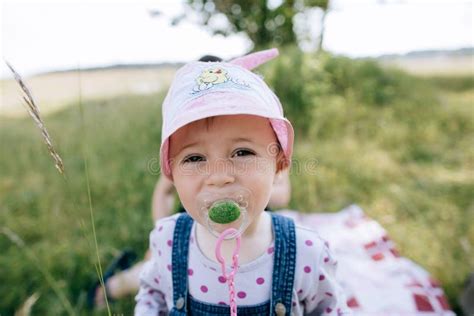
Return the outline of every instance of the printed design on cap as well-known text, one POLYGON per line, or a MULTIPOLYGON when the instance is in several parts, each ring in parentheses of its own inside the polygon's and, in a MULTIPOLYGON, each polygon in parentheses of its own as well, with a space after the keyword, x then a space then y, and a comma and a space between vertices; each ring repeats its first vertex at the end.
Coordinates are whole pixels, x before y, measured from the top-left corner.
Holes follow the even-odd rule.
POLYGON ((192 94, 195 94, 203 91, 208 90, 218 85, 225 86, 231 85, 235 87, 250 88, 249 84, 242 80, 229 76, 228 71, 222 67, 218 66, 215 66, 210 68, 204 69, 196 80, 196 85, 194 86, 192 94))

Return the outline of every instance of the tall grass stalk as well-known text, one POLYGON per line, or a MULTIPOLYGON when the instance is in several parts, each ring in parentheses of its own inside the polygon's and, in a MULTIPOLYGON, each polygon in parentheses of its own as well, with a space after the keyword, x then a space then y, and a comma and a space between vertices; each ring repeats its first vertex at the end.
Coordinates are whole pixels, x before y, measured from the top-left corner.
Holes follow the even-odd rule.
MULTIPOLYGON (((28 112, 41 132, 43 139, 47 146, 49 152, 54 161, 56 168, 66 181, 64 165, 62 159, 53 146, 51 138, 41 117, 39 108, 34 100, 30 90, 20 75, 16 71, 11 64, 6 61, 4 61, 13 74, 16 81, 19 85, 23 93, 22 98, 24 100, 28 112)), ((53 276, 41 265, 39 260, 31 249, 28 248, 20 237, 12 231, 6 227, 2 227, 2 232, 11 242, 15 244, 21 249, 22 249, 28 258, 33 261, 60 300, 62 304, 69 314, 70 315, 75 315, 74 311, 70 302, 64 295, 53 276)))
POLYGON ((79 65, 78 70, 78 104, 80 115, 80 121, 82 141, 81 143, 84 166, 86 181, 88 200, 92 230, 94 240, 95 250, 98 262, 95 266, 99 279, 104 296, 107 310, 109 316, 111 316, 110 307, 108 301, 103 274, 100 258, 96 232, 95 226, 94 213, 92 205, 92 202, 90 186, 90 179, 89 174, 87 157, 88 151, 86 140, 86 131, 85 126, 84 111, 82 103, 81 69, 79 65))
MULTIPOLYGON (((12 72, 16 81, 19 85, 24 94, 22 98, 26 104, 28 112, 41 132, 41 134, 47 146, 48 150, 54 161, 56 168, 62 176, 70 193, 70 186, 65 171, 64 164, 60 156, 54 148, 51 138, 41 117, 39 108, 34 100, 30 90, 23 79, 7 61, 4 61, 12 72)), ((88 199, 88 203, 96 256, 97 256, 98 263, 94 265, 104 294, 108 315, 111 316, 111 313, 106 293, 101 264, 95 226, 94 213, 92 203, 89 173, 87 159, 87 150, 84 114, 82 103, 81 72, 79 66, 78 73, 78 93, 79 91, 78 102, 80 116, 82 140, 81 144, 88 199)), ((71 316, 74 312, 71 304, 61 291, 53 277, 45 269, 39 268, 43 265, 36 264, 62 302, 65 308, 71 316)), ((34 255, 33 251, 26 247, 20 237, 7 228, 3 228, 2 231, 10 240, 23 249, 25 249, 28 257, 39 264, 39 259, 34 255)), ((76 210, 77 208, 74 199, 73 204, 76 210)))
POLYGON ((30 90, 20 76, 11 65, 11 64, 5 61, 6 64, 12 72, 15 79, 21 88, 24 94, 22 97, 27 106, 27 110, 30 115, 33 119, 35 123, 40 130, 43 138, 48 148, 48 150, 55 163, 56 169, 62 174, 64 174, 64 165, 61 158, 52 145, 52 141, 40 115, 40 110, 31 94, 30 90))

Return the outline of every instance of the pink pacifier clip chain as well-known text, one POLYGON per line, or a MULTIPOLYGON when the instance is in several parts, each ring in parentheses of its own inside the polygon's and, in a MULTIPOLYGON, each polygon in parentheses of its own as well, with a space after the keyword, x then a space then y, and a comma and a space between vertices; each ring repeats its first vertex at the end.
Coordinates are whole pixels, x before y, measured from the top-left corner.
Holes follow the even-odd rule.
POLYGON ((224 239, 227 235, 234 234, 238 231, 234 228, 229 228, 222 233, 217 240, 215 253, 217 259, 221 265, 222 269, 223 276, 229 284, 230 302, 231 316, 237 316, 237 308, 235 298, 234 277, 237 271, 238 267, 238 259, 240 248, 240 244, 241 240, 240 235, 237 235, 236 240, 236 246, 233 253, 232 260, 232 269, 229 275, 226 274, 225 260, 221 254, 221 249, 222 243, 224 239))

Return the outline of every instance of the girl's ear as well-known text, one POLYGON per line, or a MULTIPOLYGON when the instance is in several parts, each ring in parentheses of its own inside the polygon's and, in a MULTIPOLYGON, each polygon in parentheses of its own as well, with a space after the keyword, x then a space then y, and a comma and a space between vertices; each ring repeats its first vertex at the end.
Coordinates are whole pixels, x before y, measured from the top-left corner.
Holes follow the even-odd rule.
POLYGON ((282 170, 277 171, 275 174, 274 180, 273 183, 274 185, 282 182, 282 178, 285 176, 285 172, 283 168, 282 170))
POLYGON ((278 173, 285 169, 289 167, 288 162, 284 154, 283 150, 280 149, 277 155, 276 160, 276 173, 278 173))

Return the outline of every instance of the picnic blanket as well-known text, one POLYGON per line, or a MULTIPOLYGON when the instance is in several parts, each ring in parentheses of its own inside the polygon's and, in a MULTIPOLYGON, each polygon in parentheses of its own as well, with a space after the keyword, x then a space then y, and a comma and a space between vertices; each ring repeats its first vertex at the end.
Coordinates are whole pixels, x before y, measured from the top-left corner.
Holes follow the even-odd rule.
POLYGON ((451 310, 440 284, 424 269, 418 264, 400 255, 394 243, 389 237, 383 227, 376 221, 366 216, 361 208, 356 205, 352 205, 336 213, 303 213, 291 210, 279 210, 277 213, 293 218, 297 224, 316 230, 322 238, 326 240, 338 261, 338 271, 337 277, 344 289, 347 297, 347 303, 356 315, 381 315, 394 316, 421 315, 425 316, 438 315, 448 316, 456 315, 451 310))

